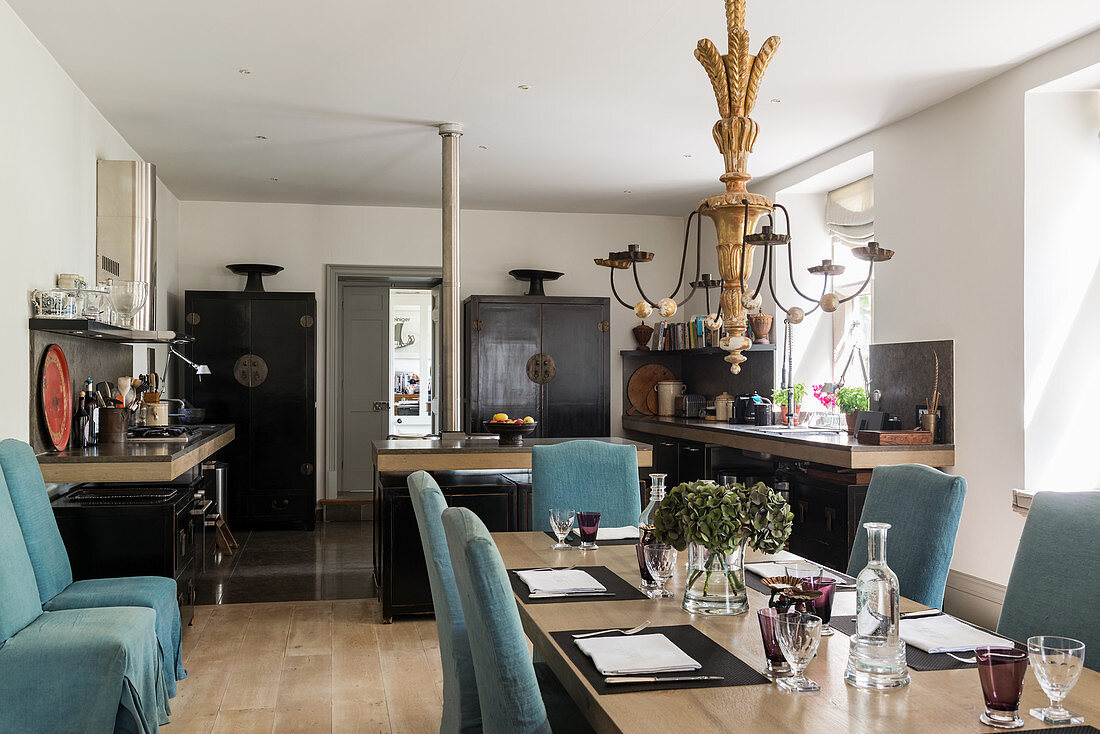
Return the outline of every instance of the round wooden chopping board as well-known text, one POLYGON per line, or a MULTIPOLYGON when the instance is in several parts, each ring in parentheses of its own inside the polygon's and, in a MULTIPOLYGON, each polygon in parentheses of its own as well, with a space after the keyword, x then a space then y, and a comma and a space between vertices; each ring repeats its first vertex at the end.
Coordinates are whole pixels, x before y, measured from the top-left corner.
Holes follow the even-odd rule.
POLYGON ((627 395, 630 405, 627 411, 629 413, 637 412, 646 415, 653 415, 656 411, 656 394, 654 390, 657 383, 663 380, 673 380, 676 376, 666 367, 659 364, 647 364, 637 369, 628 380, 627 395))

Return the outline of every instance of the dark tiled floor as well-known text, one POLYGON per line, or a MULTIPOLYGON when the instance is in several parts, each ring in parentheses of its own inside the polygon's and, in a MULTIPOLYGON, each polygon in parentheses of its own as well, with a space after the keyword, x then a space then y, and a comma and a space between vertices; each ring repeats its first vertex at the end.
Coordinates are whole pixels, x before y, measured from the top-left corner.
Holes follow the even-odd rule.
MULTIPOLYGON (((350 522, 318 522, 314 532, 290 530, 241 531, 235 535, 241 546, 233 556, 224 556, 209 547, 205 573, 199 568, 197 604, 221 604, 257 602, 356 599, 377 596, 372 575, 372 527, 370 522, 350 522)), ((207 534, 208 545, 213 545, 213 537, 207 534)))

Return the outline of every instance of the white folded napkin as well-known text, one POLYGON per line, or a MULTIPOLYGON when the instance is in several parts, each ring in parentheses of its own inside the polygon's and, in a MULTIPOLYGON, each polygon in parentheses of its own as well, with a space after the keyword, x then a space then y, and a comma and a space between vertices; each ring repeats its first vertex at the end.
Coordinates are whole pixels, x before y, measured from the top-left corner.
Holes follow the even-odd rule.
POLYGON ((627 675, 698 670, 701 665, 675 645, 663 634, 641 634, 630 636, 607 636, 576 640, 579 648, 591 658, 602 675, 627 675))
MULTIPOLYGON (((637 526, 626 526, 622 527, 601 527, 597 529, 596 540, 598 541, 602 540, 607 541, 625 539, 637 539, 639 536, 639 531, 637 526)), ((570 533, 579 536, 579 529, 573 528, 570 533)))
POLYGON ((531 593, 553 593, 558 594, 604 592, 606 588, 586 572, 578 569, 563 570, 544 571, 517 571, 517 576, 527 584, 531 593))
POLYGON ((801 557, 786 550, 782 550, 774 554, 768 554, 746 548, 745 559, 745 564, 760 563, 785 563, 803 560, 801 557))
POLYGON ((835 592, 833 599, 833 603, 831 611, 831 617, 835 619, 841 617, 851 617, 856 615, 856 591, 835 592))
MULTIPOLYGON (((745 564, 746 570, 762 578, 786 575, 786 563, 778 562, 764 562, 760 563, 745 564)), ((851 584, 850 580, 839 575, 831 572, 827 569, 822 569, 820 575, 825 578, 832 578, 836 580, 838 584, 851 584)), ((815 571, 819 568, 818 564, 812 564, 815 571)))
POLYGON ((936 653, 970 651, 979 646, 994 646, 1013 647, 1011 641, 971 626, 946 614, 929 617, 908 619, 902 619, 900 625, 900 635, 908 644, 930 653, 936 653))

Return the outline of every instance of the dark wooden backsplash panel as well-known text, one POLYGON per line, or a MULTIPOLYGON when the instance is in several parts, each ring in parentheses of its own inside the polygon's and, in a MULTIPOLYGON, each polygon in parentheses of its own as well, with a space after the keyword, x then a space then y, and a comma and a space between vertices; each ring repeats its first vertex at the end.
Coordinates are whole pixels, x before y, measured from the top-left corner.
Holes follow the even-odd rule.
POLYGON ((744 352, 747 359, 741 365, 741 372, 734 376, 730 371, 730 364, 723 359, 724 355, 693 356, 684 358, 683 365, 683 378, 689 392, 703 394, 710 400, 725 391, 732 395, 756 392, 769 398, 774 386, 774 369, 775 351, 744 352))
POLYGON ((916 405, 925 404, 932 392, 935 373, 934 353, 939 359, 939 385, 941 412, 944 423, 944 438, 947 443, 954 443, 953 363, 954 349, 952 340, 882 344, 871 344, 870 351, 871 388, 881 391, 882 397, 879 409, 901 417, 903 428, 914 428, 916 405))
POLYGON ((30 338, 30 443, 37 453, 52 449, 42 424, 39 387, 40 383, 42 358, 50 344, 60 345, 68 364, 73 389, 74 403, 85 378, 90 377, 96 382, 107 381, 113 383, 120 376, 133 374, 133 348, 127 345, 105 342, 94 339, 31 331, 30 338))

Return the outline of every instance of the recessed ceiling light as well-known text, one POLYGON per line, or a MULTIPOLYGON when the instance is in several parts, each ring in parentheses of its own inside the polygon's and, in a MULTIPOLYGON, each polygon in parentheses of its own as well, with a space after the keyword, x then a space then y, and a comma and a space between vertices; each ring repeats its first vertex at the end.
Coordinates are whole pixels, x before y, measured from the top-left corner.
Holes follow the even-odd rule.
POLYGON ((485 145, 479 145, 478 148, 482 150, 488 150, 489 148, 489 146, 485 145))
POLYGON ((270 177, 269 181, 278 182, 280 178, 276 177, 270 177))
POLYGON ((530 86, 526 84, 520 84, 519 86, 518 84, 518 89, 523 90, 525 91, 530 89, 530 86))
POLYGON ((631 194, 632 192, 632 190, 624 190, 623 193, 626 194, 631 194))
POLYGON ((774 104, 778 104, 782 102, 783 101, 779 98, 772 98, 771 97, 770 102, 774 104))
POLYGON ((269 136, 261 135, 256 135, 255 138, 259 140, 267 140, 269 136))
POLYGON ((682 155, 685 158, 691 158, 693 155, 694 154, 686 153, 682 155))
POLYGON ((247 69, 241 68, 243 69, 238 69, 238 73, 244 75, 250 75, 252 72, 248 69, 247 69))

